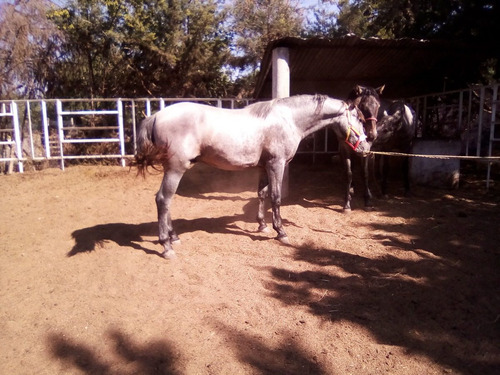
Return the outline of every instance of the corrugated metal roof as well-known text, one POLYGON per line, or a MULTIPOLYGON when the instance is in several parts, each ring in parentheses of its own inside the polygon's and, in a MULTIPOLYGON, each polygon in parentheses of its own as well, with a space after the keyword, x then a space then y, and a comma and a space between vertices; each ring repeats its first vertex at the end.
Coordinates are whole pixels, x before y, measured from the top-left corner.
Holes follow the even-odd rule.
POLYGON ((385 84, 384 96, 392 98, 401 98, 443 91, 446 79, 448 85, 446 89, 464 88, 472 72, 477 72, 480 65, 488 56, 488 49, 457 42, 404 39, 391 40, 373 38, 365 39, 352 35, 346 37, 331 39, 318 39, 283 38, 270 43, 267 48, 261 64, 261 70, 254 93, 255 98, 270 98, 272 83, 272 49, 279 47, 289 47, 289 61, 291 80, 291 95, 320 93, 339 98, 345 97, 355 84, 363 84, 375 87, 385 84), (453 83, 461 87, 452 87, 453 83))

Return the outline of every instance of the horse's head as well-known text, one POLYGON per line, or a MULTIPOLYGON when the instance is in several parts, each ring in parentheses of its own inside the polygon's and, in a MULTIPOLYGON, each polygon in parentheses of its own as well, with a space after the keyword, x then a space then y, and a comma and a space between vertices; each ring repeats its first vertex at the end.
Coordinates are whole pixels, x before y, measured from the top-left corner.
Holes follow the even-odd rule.
POLYGON ((377 136, 377 117, 380 104, 380 100, 379 96, 382 92, 385 86, 385 85, 375 89, 373 88, 356 85, 348 96, 347 101, 348 105, 355 105, 360 111, 362 115, 362 120, 364 123, 364 128, 369 142, 373 142, 377 136))
POLYGON ((358 108, 353 105, 346 105, 347 126, 345 129, 345 142, 354 152, 359 153, 363 155, 370 151, 371 146, 371 142, 369 143, 366 135, 364 131, 363 121, 362 123, 363 116, 360 112, 358 108))

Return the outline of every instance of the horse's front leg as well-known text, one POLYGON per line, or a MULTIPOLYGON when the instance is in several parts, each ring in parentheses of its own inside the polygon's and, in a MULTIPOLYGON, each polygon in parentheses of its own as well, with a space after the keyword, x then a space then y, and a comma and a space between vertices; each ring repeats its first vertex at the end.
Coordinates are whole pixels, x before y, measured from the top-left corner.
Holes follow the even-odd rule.
POLYGON ((166 259, 175 257, 175 253, 172 247, 172 243, 179 241, 179 239, 173 228, 170 212, 170 205, 183 173, 178 173, 170 171, 166 171, 164 175, 160 189, 156 195, 156 201, 158 217, 159 233, 159 242, 164 248, 162 255, 166 259))
POLYGON ((277 162, 273 164, 266 167, 267 172, 271 190, 272 214, 273 228, 278 234, 276 238, 282 243, 289 244, 288 236, 284 230, 282 224, 282 220, 280 212, 281 200, 281 190, 282 186, 285 163, 283 162, 277 162))
POLYGON ((258 189, 258 195, 259 203, 257 215, 257 220, 259 225, 258 230, 260 232, 268 232, 267 225, 265 221, 265 200, 267 196, 269 183, 268 176, 266 170, 262 169, 260 171, 258 189))
POLYGON ((352 173, 351 160, 348 156, 344 154, 342 157, 344 161, 345 172, 346 174, 346 180, 347 178, 346 184, 345 197, 343 210, 346 212, 350 212, 351 210, 351 203, 353 191, 352 188, 352 173))
POLYGON ((364 191, 365 209, 370 211, 373 207, 372 201, 372 196, 371 192, 369 188, 370 164, 370 156, 367 156, 362 158, 363 171, 364 191))

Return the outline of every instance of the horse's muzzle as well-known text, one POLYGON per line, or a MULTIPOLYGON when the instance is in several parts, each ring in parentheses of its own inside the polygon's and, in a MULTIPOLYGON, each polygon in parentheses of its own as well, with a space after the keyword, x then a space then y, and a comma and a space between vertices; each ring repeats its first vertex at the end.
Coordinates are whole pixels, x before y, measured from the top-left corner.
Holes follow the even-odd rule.
POLYGON ((371 149, 371 143, 365 140, 360 142, 359 143, 358 145, 354 151, 361 154, 363 156, 367 156, 369 153, 371 149))

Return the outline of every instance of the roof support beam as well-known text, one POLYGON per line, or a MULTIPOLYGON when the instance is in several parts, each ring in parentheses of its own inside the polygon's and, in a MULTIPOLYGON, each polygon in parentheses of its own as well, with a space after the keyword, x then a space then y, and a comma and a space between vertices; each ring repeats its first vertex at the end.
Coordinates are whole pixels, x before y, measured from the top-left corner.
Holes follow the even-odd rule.
MULTIPOLYGON (((288 97, 290 96, 290 79, 289 56, 289 49, 285 47, 279 47, 272 50, 272 99, 288 97)), ((289 194, 289 168, 287 164, 285 168, 283 177, 281 193, 283 198, 286 198, 289 194)))
POLYGON ((279 47, 272 50, 272 98, 281 98, 290 96, 290 79, 289 56, 289 49, 285 47, 279 47))

